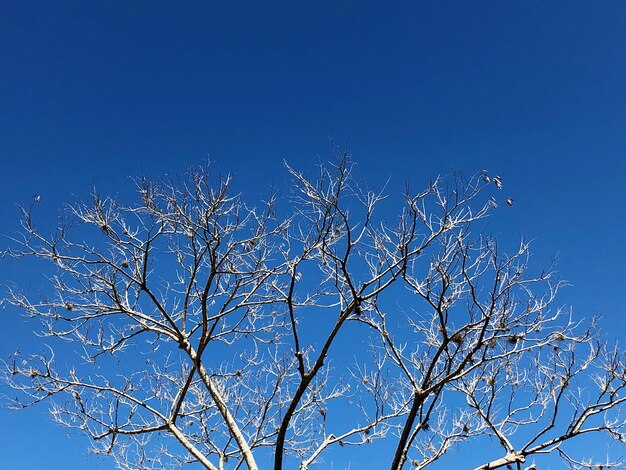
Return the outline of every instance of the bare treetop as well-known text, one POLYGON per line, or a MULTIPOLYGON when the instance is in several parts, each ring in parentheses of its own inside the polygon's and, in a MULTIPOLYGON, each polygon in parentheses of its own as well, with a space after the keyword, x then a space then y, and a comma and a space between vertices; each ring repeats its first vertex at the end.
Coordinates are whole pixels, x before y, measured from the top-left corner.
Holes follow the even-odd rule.
POLYGON ((5 300, 43 326, 41 350, 14 354, 4 361, 3 378, 19 395, 7 405, 19 409, 47 401, 56 422, 89 434, 94 452, 111 456, 119 468, 178 468, 195 462, 209 469, 328 468, 328 458, 348 464, 360 446, 381 444, 380 467, 423 469, 455 458, 449 451, 481 443, 481 461, 476 470, 531 467, 546 454, 556 455, 572 468, 605 468, 622 465, 618 455, 581 456, 573 443, 593 434, 623 442, 626 377, 622 351, 609 348, 592 323, 586 325, 552 303, 562 285, 551 268, 538 273, 529 268, 529 245, 522 241, 514 252, 504 253, 495 239, 476 233, 476 223, 496 209, 503 178, 484 172, 468 179, 460 175, 432 180, 422 192, 405 191, 396 216, 380 209, 388 191, 373 191, 355 179, 350 158, 345 154, 329 165, 321 165, 314 179, 287 165, 294 186, 286 198, 274 196, 251 207, 243 194, 232 194, 230 177, 213 178, 209 164, 191 171, 184 180, 137 181, 138 201, 130 206, 93 192, 90 202, 69 207, 65 220, 50 237, 36 226, 34 213, 41 210, 40 198, 22 210, 22 232, 6 253, 17 258, 37 257, 55 266, 44 295, 37 297, 12 286, 5 300), (349 359, 339 355, 349 347, 349 359))

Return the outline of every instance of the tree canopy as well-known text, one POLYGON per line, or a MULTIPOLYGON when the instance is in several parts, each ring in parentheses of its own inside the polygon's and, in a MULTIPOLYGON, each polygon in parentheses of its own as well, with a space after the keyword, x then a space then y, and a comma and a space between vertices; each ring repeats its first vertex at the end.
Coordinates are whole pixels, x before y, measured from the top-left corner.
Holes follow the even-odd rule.
POLYGON ((562 284, 552 267, 537 271, 531 267, 529 244, 522 240, 514 251, 502 249, 496 239, 481 232, 480 221, 514 201, 501 197, 502 178, 485 172, 468 177, 459 174, 430 180, 420 192, 405 189, 395 214, 389 209, 388 188, 375 192, 355 177, 353 160, 345 153, 310 176, 286 165, 293 183, 287 195, 274 194, 262 201, 231 191, 231 178, 215 176, 209 164, 191 170, 183 179, 136 180, 138 200, 130 204, 92 192, 91 201, 68 206, 57 229, 50 235, 35 222, 40 199, 22 209, 22 230, 5 253, 12 257, 42 259, 52 267, 47 289, 39 296, 12 285, 5 300, 43 326, 41 351, 17 351, 3 362, 3 381, 19 393, 6 403, 17 410, 47 401, 55 421, 90 435, 94 452, 112 456, 119 468, 177 468, 194 463, 208 469, 328 468, 328 461, 348 463, 363 446, 378 446, 380 468, 435 468, 438 462, 454 462, 456 450, 481 442, 481 462, 475 469, 522 468, 550 453, 573 468, 606 468, 623 464, 618 455, 579 455, 575 442, 599 436, 623 442, 626 373, 622 351, 603 340, 593 321, 585 323, 553 303, 562 284))

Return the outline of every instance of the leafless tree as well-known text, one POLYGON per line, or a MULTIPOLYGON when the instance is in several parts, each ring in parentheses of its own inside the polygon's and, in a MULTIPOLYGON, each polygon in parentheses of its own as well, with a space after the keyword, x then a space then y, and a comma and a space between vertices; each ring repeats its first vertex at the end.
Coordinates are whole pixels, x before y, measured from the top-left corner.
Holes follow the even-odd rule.
POLYGON ((585 460, 571 450, 570 441, 600 433, 623 443, 626 375, 622 352, 605 344, 592 322, 586 326, 552 303, 561 285, 551 269, 531 274, 527 242, 506 255, 495 240, 471 231, 497 206, 494 191, 502 187, 501 177, 456 175, 431 181, 423 192, 405 191, 397 218, 382 217, 391 212, 384 191, 372 191, 354 177, 350 157, 343 155, 312 178, 287 166, 294 183, 290 195, 249 205, 240 194, 232 194, 230 178, 213 178, 209 165, 191 171, 184 180, 136 181, 140 202, 130 205, 93 193, 91 201, 70 206, 56 232, 47 237, 32 218, 37 204, 22 209, 22 231, 6 254, 19 258, 37 257, 53 265, 46 294, 37 297, 12 286, 5 300, 42 324, 42 349, 31 354, 15 354, 4 360, 3 379, 20 394, 7 404, 18 409, 48 401, 55 421, 91 435, 94 452, 111 455, 120 468, 176 468, 195 463, 209 469, 322 468, 329 451, 349 462, 351 449, 377 441, 390 451, 384 465, 394 470, 410 467, 421 469, 449 457, 448 450, 474 442, 485 443, 484 462, 476 469, 519 468, 546 453, 560 456, 571 468, 605 468, 622 464, 619 460, 585 460))

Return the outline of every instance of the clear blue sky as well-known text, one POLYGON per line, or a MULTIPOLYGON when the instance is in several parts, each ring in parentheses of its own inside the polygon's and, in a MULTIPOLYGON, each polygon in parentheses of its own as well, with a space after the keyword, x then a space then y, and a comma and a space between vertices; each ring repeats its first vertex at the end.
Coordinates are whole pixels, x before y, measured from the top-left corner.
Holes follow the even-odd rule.
MULTIPOLYGON (((329 155, 329 137, 341 145, 348 141, 361 175, 378 184, 391 175, 391 192, 408 180, 417 188, 433 176, 459 170, 469 173, 486 169, 503 176, 506 192, 518 201, 496 229, 506 238, 535 238, 535 255, 546 262, 560 252, 559 272, 574 285, 560 296, 581 318, 602 314, 605 329, 624 338, 625 273, 626 211, 623 200, 626 175, 626 4, 622 1, 479 1, 400 2, 391 6, 376 2, 63 2, 0 2, 0 233, 11 234, 16 228, 16 203, 30 201, 34 193, 41 194, 50 224, 62 203, 86 194, 94 183, 105 192, 125 194, 131 187, 126 176, 180 172, 210 155, 223 171, 233 170, 240 184, 258 192, 286 180, 282 159, 303 170, 329 155)), ((0 409, 0 465, 13 470, 87 468, 99 463, 82 455, 83 441, 51 425, 42 407, 16 416, 0 409)), ((0 352, 4 357, 28 336, 28 326, 7 310, 0 315, 0 352)), ((0 262, 0 278, 29 278, 29 272, 16 272, 0 262)))

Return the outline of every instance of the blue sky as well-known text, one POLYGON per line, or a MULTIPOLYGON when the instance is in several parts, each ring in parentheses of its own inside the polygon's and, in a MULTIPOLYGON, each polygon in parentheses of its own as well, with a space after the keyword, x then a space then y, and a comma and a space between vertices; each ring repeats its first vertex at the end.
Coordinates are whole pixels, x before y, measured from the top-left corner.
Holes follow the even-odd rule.
MULTIPOLYGON (((127 194, 131 187, 127 176, 178 173, 210 156, 223 171, 233 171, 238 185, 265 195, 270 184, 286 183, 283 159, 304 170, 329 157, 329 138, 343 147, 347 142, 359 166, 359 175, 380 186, 391 176, 390 191, 400 190, 406 180, 419 187, 432 177, 458 170, 469 174, 485 169, 502 175, 506 192, 517 204, 499 218, 494 230, 505 239, 532 238, 537 259, 546 263, 558 252, 560 273, 573 284, 559 298, 583 318, 599 314, 610 336, 624 336, 625 275, 626 213, 623 202, 626 171, 626 5, 621 1, 554 1, 400 2, 389 6, 379 2, 23 2, 0 1, 0 200, 1 234, 11 234, 17 229, 17 205, 41 193, 43 219, 52 225, 62 204, 87 193, 94 183, 106 193, 127 194)), ((1 410, 0 452, 8 468, 88 468, 99 463, 82 455, 83 441, 51 425, 42 408, 15 415, 1 410)), ((27 324, 7 311, 0 314, 0 352, 4 357, 22 341, 31 341, 27 324)), ((15 270, 2 261, 0 278, 29 279, 32 273, 15 270)))

